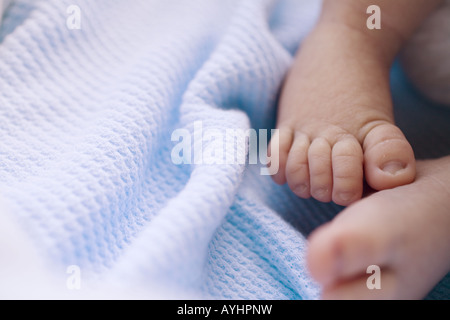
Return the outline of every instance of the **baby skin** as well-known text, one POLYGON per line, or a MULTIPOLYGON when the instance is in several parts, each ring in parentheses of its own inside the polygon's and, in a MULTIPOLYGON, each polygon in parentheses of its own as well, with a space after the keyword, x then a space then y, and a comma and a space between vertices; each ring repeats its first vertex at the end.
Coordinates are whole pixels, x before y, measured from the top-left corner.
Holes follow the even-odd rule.
MULTIPOLYGON (((440 5, 440 0, 368 0, 324 0, 322 13, 317 26, 301 46, 282 90, 277 121, 278 139, 273 139, 271 150, 279 150, 280 170, 273 177, 276 183, 288 185, 297 196, 350 206, 333 221, 314 232, 310 239, 309 264, 312 275, 324 286, 324 297, 341 298, 371 298, 365 283, 366 268, 372 264, 379 265, 385 271, 386 289, 375 292, 378 298, 422 298, 437 281, 436 275, 442 277, 450 268, 449 253, 430 248, 430 243, 443 241, 441 247, 450 242, 447 232, 450 228, 448 193, 443 195, 435 218, 429 211, 437 208, 424 206, 431 200, 424 197, 422 205, 418 203, 420 197, 414 197, 415 206, 401 209, 405 198, 412 194, 420 195, 432 188, 432 180, 418 175, 430 171, 423 168, 437 165, 429 163, 417 171, 413 150, 403 134, 394 124, 389 78, 390 68, 394 59, 407 40, 428 15, 440 5), (367 18, 366 9, 376 3, 382 10, 382 28, 370 31, 366 24, 367 18), (373 189, 381 192, 358 202, 362 198, 364 181, 373 189), (431 274, 428 278, 403 269, 416 267, 431 274), (434 261, 438 267, 431 271, 428 262, 434 261)), ((436 175, 436 179, 448 183, 445 177, 436 175)))

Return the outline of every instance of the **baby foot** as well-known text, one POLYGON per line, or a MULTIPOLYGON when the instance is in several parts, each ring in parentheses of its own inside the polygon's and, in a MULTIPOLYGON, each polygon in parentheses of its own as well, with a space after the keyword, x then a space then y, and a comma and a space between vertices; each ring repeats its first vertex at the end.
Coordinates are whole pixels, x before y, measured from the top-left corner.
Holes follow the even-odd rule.
POLYGON ((363 190, 363 178, 374 190, 383 190, 410 183, 415 179, 415 163, 413 150, 403 134, 394 124, 389 84, 389 66, 375 55, 367 52, 367 46, 361 45, 357 35, 347 35, 341 39, 336 39, 335 32, 319 32, 312 35, 303 45, 284 86, 280 101, 277 125, 279 132, 278 146, 271 146, 269 150, 278 150, 279 172, 273 176, 276 183, 283 184, 287 182, 292 191, 298 196, 304 198, 312 197, 323 202, 333 201, 337 204, 347 206, 361 198, 363 190))
POLYGON ((446 274, 450 269, 450 251, 448 246, 450 242, 450 208, 449 195, 447 187, 450 183, 450 157, 442 159, 418 163, 418 176, 414 183, 389 190, 380 191, 358 202, 344 210, 331 222, 317 229, 309 238, 308 264, 312 275, 323 287, 323 299, 422 299, 446 274), (369 290, 366 283, 369 276, 366 269, 373 264, 382 268, 379 277, 381 289, 369 290))

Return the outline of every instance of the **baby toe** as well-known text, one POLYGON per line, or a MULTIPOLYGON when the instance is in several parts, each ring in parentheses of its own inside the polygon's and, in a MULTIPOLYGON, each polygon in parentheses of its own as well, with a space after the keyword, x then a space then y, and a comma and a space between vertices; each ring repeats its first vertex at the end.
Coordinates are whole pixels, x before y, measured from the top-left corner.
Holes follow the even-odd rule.
POLYGON ((361 198, 363 190, 363 154, 362 149, 359 143, 355 138, 351 137, 339 141, 333 146, 332 153, 333 188, 332 199, 337 205, 347 206, 361 198))
POLYGON ((415 158, 412 148, 403 134, 396 126, 389 124, 383 124, 372 129, 367 135, 364 141, 364 152, 365 176, 368 183, 373 189, 378 190, 390 189, 398 186, 408 184, 414 181, 415 177, 415 158))
POLYGON ((294 141, 290 150, 286 166, 286 174, 287 182, 291 190, 299 197, 306 199, 311 198, 310 189, 310 183, 308 159, 308 152, 310 144, 308 136, 298 132, 295 135, 294 141))
POLYGON ((293 137, 293 131, 289 128, 281 127, 272 138, 268 147, 269 157, 272 158, 278 159, 279 164, 280 165, 276 166, 277 172, 272 172, 270 171, 273 166, 269 163, 269 171, 275 183, 282 185, 287 182, 286 173, 286 166, 289 153, 292 145, 293 137))
POLYGON ((330 202, 332 199, 332 189, 333 185, 332 176, 331 153, 331 147, 328 141, 323 138, 317 138, 312 141, 309 149, 308 156, 311 195, 317 200, 323 202, 330 202))

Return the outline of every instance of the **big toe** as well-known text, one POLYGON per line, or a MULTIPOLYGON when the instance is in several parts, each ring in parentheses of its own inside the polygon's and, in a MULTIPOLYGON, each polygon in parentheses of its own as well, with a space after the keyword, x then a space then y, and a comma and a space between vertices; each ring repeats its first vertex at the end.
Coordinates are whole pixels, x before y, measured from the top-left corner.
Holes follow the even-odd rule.
POLYGON ((416 173, 414 153, 411 146, 399 128, 391 124, 386 123, 378 126, 371 130, 367 135, 364 141, 364 164, 365 176, 368 183, 373 189, 378 190, 388 189, 403 185, 408 184, 414 181, 416 173))

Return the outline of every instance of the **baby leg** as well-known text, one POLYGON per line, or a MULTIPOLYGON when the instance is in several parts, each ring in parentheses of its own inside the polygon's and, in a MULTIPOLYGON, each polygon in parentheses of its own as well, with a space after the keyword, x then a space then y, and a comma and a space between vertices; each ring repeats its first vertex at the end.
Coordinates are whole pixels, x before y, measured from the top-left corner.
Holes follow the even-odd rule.
POLYGON ((450 61, 449 57, 450 53, 450 0, 446 0, 438 10, 429 17, 418 31, 408 42, 401 55, 401 61, 405 71, 415 86, 424 94, 431 99, 440 104, 450 106, 450 61))

